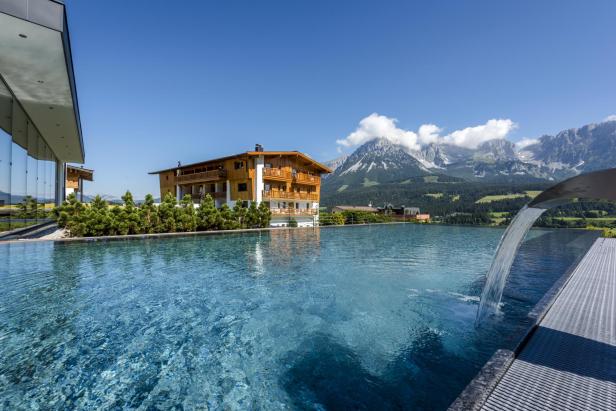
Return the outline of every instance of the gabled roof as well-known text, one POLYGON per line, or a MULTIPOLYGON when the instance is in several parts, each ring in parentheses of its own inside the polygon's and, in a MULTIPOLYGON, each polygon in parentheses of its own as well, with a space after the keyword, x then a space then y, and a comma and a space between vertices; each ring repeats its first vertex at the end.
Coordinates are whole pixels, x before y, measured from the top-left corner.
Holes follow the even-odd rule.
POLYGON ((69 172, 76 174, 83 179, 87 181, 93 181, 93 174, 94 170, 67 164, 66 166, 67 170, 67 174, 69 172))
POLYGON ((308 162, 323 173, 331 173, 332 171, 330 168, 314 160, 307 155, 298 151, 248 151, 242 153, 193 163, 156 171, 149 172, 149 174, 159 174, 164 172, 185 169, 214 162, 218 162, 235 158, 261 156, 259 155, 270 156, 297 156, 308 162))

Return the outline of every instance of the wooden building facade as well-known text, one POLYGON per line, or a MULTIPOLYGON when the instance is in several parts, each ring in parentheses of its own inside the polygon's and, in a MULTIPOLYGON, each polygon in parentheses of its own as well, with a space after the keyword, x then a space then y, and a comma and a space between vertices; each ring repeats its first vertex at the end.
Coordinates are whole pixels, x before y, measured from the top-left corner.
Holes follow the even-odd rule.
POLYGON ((301 226, 312 226, 318 222, 321 176, 332 171, 299 151, 264 151, 258 144, 255 150, 230 156, 176 167, 149 173, 159 175, 161 199, 169 192, 179 200, 189 193, 196 204, 208 193, 213 198, 218 208, 225 204, 232 208, 239 200, 247 205, 251 202, 264 202, 269 206, 272 213, 272 226, 286 226, 292 218, 301 226))

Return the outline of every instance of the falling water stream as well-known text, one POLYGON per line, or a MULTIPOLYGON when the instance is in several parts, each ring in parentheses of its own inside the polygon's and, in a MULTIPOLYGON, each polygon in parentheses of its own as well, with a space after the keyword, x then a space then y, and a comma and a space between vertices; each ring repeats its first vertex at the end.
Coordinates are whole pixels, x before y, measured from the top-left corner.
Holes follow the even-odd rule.
POLYGON ((534 223, 546 209, 524 206, 513 219, 503 235, 498 246, 495 256, 490 267, 482 293, 479 307, 476 319, 476 325, 479 325, 486 315, 498 312, 499 305, 507 279, 509 273, 515 256, 520 246, 526 235, 534 223))

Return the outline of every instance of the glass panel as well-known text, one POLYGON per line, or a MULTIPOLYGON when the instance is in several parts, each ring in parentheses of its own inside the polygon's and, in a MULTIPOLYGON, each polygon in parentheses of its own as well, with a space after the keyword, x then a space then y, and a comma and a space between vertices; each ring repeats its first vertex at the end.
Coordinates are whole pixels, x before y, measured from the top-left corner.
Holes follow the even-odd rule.
POLYGON ((54 197, 55 177, 55 159, 51 150, 48 146, 47 148, 46 159, 46 174, 47 178, 46 191, 45 212, 47 221, 50 217, 50 213, 54 206, 54 202, 55 196, 54 197))
POLYGON ((38 207, 37 214, 40 219, 45 208, 45 191, 47 175, 46 174, 46 169, 45 154, 47 150, 47 145, 43 139, 39 137, 38 142, 39 142, 38 147, 39 147, 38 154, 38 169, 37 192, 37 199, 38 207))
POLYGON ((38 136, 34 127, 28 122, 27 131, 28 129, 27 140, 27 157, 26 180, 26 197, 24 206, 30 210, 28 212, 32 218, 36 219, 36 201, 38 193, 37 189, 38 167, 37 155, 38 147, 38 136))
POLYGON ((11 196, 10 197, 11 169, 10 161, 11 155, 12 141, 10 135, 2 129, 0 132, 0 232, 10 230, 10 214, 11 210, 10 206, 11 196))
POLYGON ((27 165, 28 161, 27 142, 27 122, 26 115, 15 101, 13 101, 12 127, 13 131, 12 135, 13 139, 11 154, 11 199, 10 203, 11 211, 11 221, 10 228, 14 229, 36 224, 36 219, 33 213, 33 204, 28 202, 27 195, 27 165))
POLYGON ((10 216, 11 210, 10 206, 11 198, 10 192, 11 174, 11 159, 12 139, 10 135, 11 131, 12 117, 12 97, 0 79, 0 232, 10 230, 10 216))

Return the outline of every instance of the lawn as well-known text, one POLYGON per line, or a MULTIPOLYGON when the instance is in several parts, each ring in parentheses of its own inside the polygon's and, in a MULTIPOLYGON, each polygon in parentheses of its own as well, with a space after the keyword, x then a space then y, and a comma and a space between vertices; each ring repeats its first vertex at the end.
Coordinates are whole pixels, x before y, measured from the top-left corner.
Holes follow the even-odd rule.
POLYGON ((488 195, 483 197, 476 201, 477 204, 485 203, 489 203, 497 201, 527 197, 533 198, 540 194, 542 191, 529 190, 522 193, 515 193, 500 195, 488 195))

